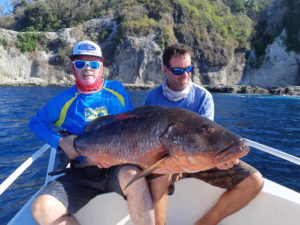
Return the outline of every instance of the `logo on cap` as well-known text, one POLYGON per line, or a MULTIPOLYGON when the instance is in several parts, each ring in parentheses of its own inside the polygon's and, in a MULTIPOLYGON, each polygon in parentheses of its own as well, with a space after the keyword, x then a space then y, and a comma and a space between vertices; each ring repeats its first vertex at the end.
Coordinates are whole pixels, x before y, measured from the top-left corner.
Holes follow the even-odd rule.
POLYGON ((92 45, 85 43, 78 46, 79 51, 80 50, 85 51, 91 51, 96 50, 96 47, 92 45))

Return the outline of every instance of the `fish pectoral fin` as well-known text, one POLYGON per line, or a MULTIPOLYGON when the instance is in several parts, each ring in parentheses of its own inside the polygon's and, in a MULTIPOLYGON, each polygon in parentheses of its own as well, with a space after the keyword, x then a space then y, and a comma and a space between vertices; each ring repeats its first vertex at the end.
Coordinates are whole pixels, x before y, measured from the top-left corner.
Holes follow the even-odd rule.
POLYGON ((156 162, 152 165, 147 168, 139 173, 133 177, 125 187, 124 190, 125 190, 133 183, 139 179, 146 176, 150 174, 156 169, 158 168, 160 164, 164 162, 168 157, 169 159, 169 155, 168 154, 166 155, 162 158, 156 162))

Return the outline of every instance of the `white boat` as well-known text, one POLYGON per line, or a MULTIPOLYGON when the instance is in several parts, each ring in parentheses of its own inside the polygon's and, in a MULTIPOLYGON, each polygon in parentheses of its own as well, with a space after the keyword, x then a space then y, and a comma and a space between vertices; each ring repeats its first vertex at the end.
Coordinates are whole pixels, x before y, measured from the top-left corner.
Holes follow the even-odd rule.
MULTIPOLYGON (((244 208, 220 222, 221 225, 300 225, 300 193, 292 190, 266 179, 265 184, 261 193, 244 208)), ((176 183, 176 191, 169 199, 167 215, 167 225, 187 225, 192 224, 215 203, 224 190, 195 179, 189 178, 180 181, 176 183)), ((78 212, 74 215, 81 225, 94 225, 98 224, 105 225, 133 225, 128 214, 126 202, 122 197, 114 193, 111 193, 97 196, 78 212)), ((51 152, 49 159, 48 172, 52 171, 55 158, 55 150, 46 144, 29 158, 6 179, 0 186, 0 195, 39 157, 50 148, 51 152)), ((36 224, 31 214, 31 205, 34 197, 38 194, 39 190, 21 209, 11 220, 8 225, 32 225, 36 224)), ((300 159, 296 157, 247 139, 249 145, 300 165, 300 159)), ((46 175, 46 179, 45 184, 56 178, 46 175)))

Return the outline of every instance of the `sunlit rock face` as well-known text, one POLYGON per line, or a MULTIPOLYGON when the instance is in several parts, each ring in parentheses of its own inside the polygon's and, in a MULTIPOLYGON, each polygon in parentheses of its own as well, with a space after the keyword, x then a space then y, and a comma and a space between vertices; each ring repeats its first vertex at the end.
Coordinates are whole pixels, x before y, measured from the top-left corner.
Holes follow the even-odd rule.
POLYGON ((266 54, 263 59, 262 65, 258 68, 251 67, 251 60, 256 56, 250 56, 249 62, 246 68, 244 76, 240 84, 244 84, 259 85, 265 87, 280 87, 293 86, 300 85, 300 55, 292 51, 287 51, 283 41, 286 35, 284 30, 279 37, 277 37, 273 43, 266 48, 266 54))
MULTIPOLYGON (((9 41, 9 46, 0 45, 0 85, 38 85, 42 86, 53 85, 68 85, 73 83, 74 81, 73 77, 66 74, 65 68, 62 66, 58 66, 49 64, 49 62, 54 55, 53 53, 40 50, 38 50, 28 53, 22 53, 17 47, 13 46, 17 39, 17 32, 1 29, 0 28, 1 37, 9 41)), ((49 40, 57 37, 57 34, 53 33, 45 34, 49 40)))

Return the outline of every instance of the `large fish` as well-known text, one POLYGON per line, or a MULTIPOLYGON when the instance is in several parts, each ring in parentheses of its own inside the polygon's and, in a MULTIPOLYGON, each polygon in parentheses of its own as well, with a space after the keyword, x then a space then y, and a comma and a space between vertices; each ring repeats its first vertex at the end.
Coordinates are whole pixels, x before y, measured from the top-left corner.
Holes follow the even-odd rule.
POLYGON ((96 164, 104 163, 109 165, 132 164, 137 165, 145 171, 139 176, 144 176, 150 173, 163 174, 170 174, 183 172, 190 173, 209 169, 217 166, 218 164, 239 158, 247 154, 249 149, 244 140, 239 136, 208 119, 190 111, 182 109, 156 106, 144 106, 128 112, 109 116, 99 117, 86 126, 83 135, 77 137, 74 141, 74 146, 78 153, 89 158, 89 160, 96 164))

